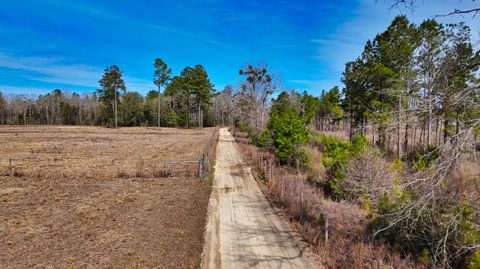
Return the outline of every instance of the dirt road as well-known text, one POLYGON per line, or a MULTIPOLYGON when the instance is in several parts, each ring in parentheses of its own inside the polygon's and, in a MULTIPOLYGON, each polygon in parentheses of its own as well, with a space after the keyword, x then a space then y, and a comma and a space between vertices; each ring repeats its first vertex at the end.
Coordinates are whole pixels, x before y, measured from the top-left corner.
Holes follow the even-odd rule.
POLYGON ((217 149, 214 189, 210 199, 206 239, 202 268, 315 268, 303 251, 296 243, 296 239, 292 236, 291 232, 271 207, 256 183, 249 168, 242 159, 234 143, 234 139, 226 128, 220 130, 220 139, 217 149))

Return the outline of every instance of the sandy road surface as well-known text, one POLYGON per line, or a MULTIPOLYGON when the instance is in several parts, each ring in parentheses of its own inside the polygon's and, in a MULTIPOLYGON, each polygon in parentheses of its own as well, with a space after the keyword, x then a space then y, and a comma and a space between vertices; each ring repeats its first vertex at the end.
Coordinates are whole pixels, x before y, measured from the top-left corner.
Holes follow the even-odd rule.
POLYGON ((250 170, 243 161, 234 143, 234 139, 226 128, 220 130, 220 139, 217 149, 214 189, 210 200, 206 239, 204 250, 204 256, 202 264, 203 268, 315 268, 304 254, 304 250, 297 245, 295 239, 288 228, 274 212, 265 197, 261 192, 252 175, 250 170))

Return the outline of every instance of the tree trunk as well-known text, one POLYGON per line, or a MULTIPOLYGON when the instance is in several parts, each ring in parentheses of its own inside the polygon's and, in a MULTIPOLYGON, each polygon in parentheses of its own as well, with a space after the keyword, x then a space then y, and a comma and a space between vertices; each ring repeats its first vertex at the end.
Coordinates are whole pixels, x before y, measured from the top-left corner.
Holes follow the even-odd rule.
POLYGON ((49 124, 49 107, 47 104, 46 109, 46 120, 48 126, 49 124))
POLYGON ((454 124, 456 124, 455 137, 454 142, 456 146, 458 143, 458 141, 459 137, 458 137, 460 129, 460 121, 459 116, 459 112, 457 109, 456 114, 456 120, 455 118, 456 123, 454 124))
POLYGON ((363 115, 362 120, 362 130, 361 132, 362 136, 366 135, 366 117, 367 116, 363 115))
POLYGON ((198 127, 201 128, 202 128, 201 123, 201 110, 200 106, 201 108, 200 102, 198 102, 198 127))
POLYGON ((438 144, 438 145, 442 144, 442 135, 441 135, 443 131, 442 129, 443 127, 443 121, 440 120, 440 116, 439 118, 439 125, 438 123, 439 129, 437 134, 438 144))
POLYGON ((349 137, 350 141, 353 141, 353 113, 351 110, 350 115, 350 124, 349 137))
POLYGON ((81 113, 82 115, 81 107, 80 103, 78 103, 78 111, 79 121, 79 125, 82 125, 82 120, 81 113))
POLYGON ((30 124, 33 124, 33 111, 34 107, 32 103, 32 108, 29 110, 30 114, 30 124))
POLYGON ((115 128, 118 128, 117 115, 117 91, 115 86, 114 88, 114 105, 115 121, 115 128))
POLYGON ((446 119, 444 121, 444 128, 443 143, 447 143, 446 142, 448 138, 448 133, 449 121, 450 120, 446 119))
POLYGON ((401 114, 401 105, 402 103, 401 94, 399 94, 398 103, 398 117, 397 136, 397 158, 400 158, 402 153, 401 150, 401 140, 400 142, 401 130, 402 123, 401 114))
POLYGON ((473 150, 473 159, 476 163, 477 162, 476 153, 477 138, 477 134, 476 131, 474 135, 473 150))
POLYGON ((375 144, 375 124, 372 124, 372 146, 376 145, 375 144))
POLYGON ((391 148, 391 136, 389 131, 388 138, 388 144, 387 148, 392 149, 392 154, 394 150, 394 149, 393 145, 391 148))
POLYGON ((405 113, 406 119, 405 126, 404 143, 404 151, 407 155, 408 153, 408 135, 410 127, 410 125, 408 121, 408 112, 405 113))
POLYGON ((427 126, 427 146, 431 144, 431 133, 432 129, 431 127, 432 115, 431 100, 429 96, 428 105, 428 109, 427 126))
POLYGON ((158 101, 157 114, 157 127, 160 128, 160 115, 161 109, 161 105, 160 101, 161 103, 160 97, 161 99, 160 95, 161 97, 160 85, 158 85, 158 98, 157 103, 158 101))
POLYGON ((424 140, 425 126, 424 122, 422 122, 421 131, 420 130, 419 144, 423 144, 424 142, 424 140))
POLYGON ((415 124, 413 128, 413 132, 412 147, 412 152, 414 152, 416 148, 417 138, 416 140, 417 130, 417 125, 415 124))
POLYGON ((190 103, 188 99, 187 101, 187 128, 191 127, 190 126, 190 103))

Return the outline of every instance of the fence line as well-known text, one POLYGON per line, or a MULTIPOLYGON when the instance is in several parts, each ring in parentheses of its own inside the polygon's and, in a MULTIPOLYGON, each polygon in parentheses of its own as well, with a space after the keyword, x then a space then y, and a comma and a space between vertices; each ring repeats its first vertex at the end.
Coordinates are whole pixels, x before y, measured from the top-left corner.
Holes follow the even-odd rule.
POLYGON ((250 142, 246 134, 232 128, 231 132, 234 136, 238 146, 246 158, 251 160, 262 178, 264 178, 267 186, 273 195, 273 198, 281 203, 291 216, 298 221, 301 226, 301 234, 306 240, 314 245, 318 246, 321 238, 326 245, 329 239, 330 221, 329 210, 322 210, 324 207, 322 199, 318 194, 318 190, 311 186, 308 182, 306 176, 292 169, 282 167, 274 154, 268 151, 261 150, 250 142))
POLYGON ((54 175, 64 177, 85 177, 89 178, 104 177, 120 177, 124 178, 135 177, 170 177, 174 176, 205 177, 211 170, 211 161, 214 157, 216 146, 218 139, 218 129, 216 128, 202 151, 201 158, 197 160, 179 160, 167 159, 160 161, 148 161, 141 159, 124 164, 125 159, 113 158, 99 163, 84 165, 76 165, 67 162, 70 160, 87 160, 90 158, 78 157, 60 157, 40 158, 35 156, 21 157, 14 157, 2 160, 1 161, 0 175, 15 176, 20 176, 25 175, 42 178, 54 175))

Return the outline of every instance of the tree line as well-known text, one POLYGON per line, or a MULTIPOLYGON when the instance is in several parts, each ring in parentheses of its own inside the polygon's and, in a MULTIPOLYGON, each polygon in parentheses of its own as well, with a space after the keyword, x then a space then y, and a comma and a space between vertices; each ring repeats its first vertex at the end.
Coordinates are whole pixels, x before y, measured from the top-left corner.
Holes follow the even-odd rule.
POLYGON ((171 70, 163 60, 157 57, 154 61, 153 83, 159 88, 155 91, 151 90, 144 96, 137 92, 127 90, 123 76, 123 72, 118 66, 113 65, 106 68, 103 75, 99 81, 99 89, 91 93, 79 93, 56 89, 51 92, 37 96, 31 95, 0 95, 0 124, 13 124, 78 125, 97 125, 110 127, 127 126, 201 127, 219 125, 231 125, 238 121, 252 126, 257 130, 261 130, 266 124, 268 117, 270 98, 276 89, 279 82, 269 74, 266 64, 247 65, 239 70, 239 75, 244 78, 241 84, 235 87, 227 86, 222 91, 216 91, 204 67, 200 65, 185 67, 178 75, 172 76, 171 70))
POLYGON ((113 65, 106 68, 102 77, 99 81, 100 88, 92 93, 77 93, 64 90, 56 89, 49 93, 37 96, 24 95, 0 95, 0 124, 24 124, 67 125, 98 125, 110 127, 127 126, 142 126, 195 127, 212 126, 216 123, 212 113, 211 106, 215 95, 214 86, 210 81, 207 72, 203 66, 186 67, 176 76, 171 77, 171 69, 158 57, 154 62, 154 69, 153 82, 158 87, 158 91, 150 91, 144 96, 136 91, 127 91, 123 77, 123 72, 118 66, 113 65))

